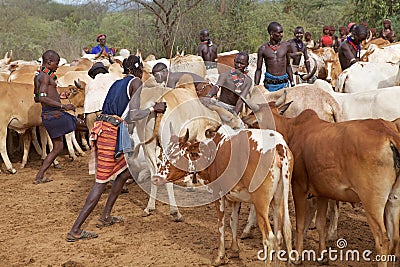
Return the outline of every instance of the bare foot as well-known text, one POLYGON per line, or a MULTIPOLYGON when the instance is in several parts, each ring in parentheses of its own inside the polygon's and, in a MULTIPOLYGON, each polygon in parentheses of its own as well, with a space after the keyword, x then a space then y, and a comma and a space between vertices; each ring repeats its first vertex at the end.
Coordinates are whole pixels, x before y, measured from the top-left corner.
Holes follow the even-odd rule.
POLYGON ((40 184, 47 183, 53 181, 52 179, 45 178, 41 178, 39 179, 35 179, 33 182, 33 184, 37 185, 40 184))

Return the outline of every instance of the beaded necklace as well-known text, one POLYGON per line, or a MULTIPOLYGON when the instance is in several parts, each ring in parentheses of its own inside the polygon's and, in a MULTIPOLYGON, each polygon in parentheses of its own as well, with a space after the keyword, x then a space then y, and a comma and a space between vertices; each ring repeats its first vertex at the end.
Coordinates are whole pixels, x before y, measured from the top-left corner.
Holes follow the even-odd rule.
POLYGON ((57 80, 57 77, 54 71, 52 71, 46 67, 44 66, 42 66, 41 69, 41 71, 47 74, 55 81, 57 80))
POLYGON ((355 50, 358 55, 359 56, 361 49, 361 48, 360 44, 356 45, 353 40, 349 37, 346 38, 348 42, 355 50))
POLYGON ((268 47, 269 45, 270 49, 274 51, 273 53, 276 54, 278 49, 280 48, 280 44, 272 45, 268 42, 268 47))
POLYGON ((295 44, 295 45, 298 51, 302 51, 302 50, 304 46, 304 44, 301 40, 299 43, 295 41, 294 40, 295 44), (301 47, 300 45, 301 43, 301 47))

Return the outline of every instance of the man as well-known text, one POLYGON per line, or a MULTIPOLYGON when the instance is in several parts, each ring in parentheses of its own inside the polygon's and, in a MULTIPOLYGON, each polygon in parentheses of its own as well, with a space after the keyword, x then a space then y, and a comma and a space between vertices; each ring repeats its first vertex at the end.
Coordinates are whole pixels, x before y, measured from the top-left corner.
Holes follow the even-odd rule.
POLYGON ((39 73, 34 78, 34 98, 35 102, 40 102, 42 106, 42 122, 47 131, 48 132, 53 143, 53 149, 46 157, 33 182, 35 184, 40 184, 49 182, 53 180, 44 177, 44 173, 55 159, 63 150, 63 136, 66 134, 75 130, 86 130, 86 125, 77 124, 77 118, 64 111, 75 110, 75 106, 72 104, 63 105, 60 101, 60 96, 56 88, 56 81, 57 77, 55 73, 58 67, 60 57, 56 51, 48 50, 42 55, 43 63, 39 73))
POLYGON ((310 73, 310 64, 309 57, 307 51, 307 47, 303 41, 304 31, 303 27, 299 26, 295 28, 294 33, 295 38, 291 39, 288 41, 290 45, 291 51, 290 55, 292 59, 292 69, 295 74, 299 71, 299 67, 302 55, 303 57, 304 55, 304 62, 306 67, 307 73, 310 73))
POLYGON ((109 49, 109 47, 105 45, 106 43, 106 35, 104 34, 98 34, 96 40, 98 43, 98 45, 92 48, 90 53, 93 54, 99 54, 99 56, 102 55, 106 57, 110 56, 108 55, 113 55, 113 53, 111 49, 109 49))
POLYGON ((207 81, 202 77, 196 74, 189 72, 173 72, 168 70, 167 66, 163 63, 159 62, 153 66, 152 71, 153 76, 154 76, 157 83, 161 83, 165 82, 165 86, 171 88, 175 88, 177 83, 183 75, 187 74, 192 76, 195 87, 197 87, 199 83, 203 83, 207 81))
POLYGON ((283 35, 283 28, 278 22, 271 22, 268 27, 268 32, 270 35, 270 41, 260 46, 257 53, 257 66, 254 81, 255 85, 260 84, 261 72, 263 61, 265 61, 266 72, 265 74, 264 85, 267 90, 272 91, 276 91, 289 86, 289 80, 291 86, 294 86, 292 69, 290 63, 290 44, 286 42, 281 43, 283 35))
POLYGON ((200 31, 199 36, 201 42, 199 46, 198 47, 198 55, 202 57, 204 61, 207 70, 208 69, 216 68, 217 51, 217 47, 215 44, 214 45, 210 39, 208 30, 204 29, 200 31))
POLYGON ((113 181, 111 189, 102 213, 96 225, 99 228, 110 226, 116 223, 124 222, 122 218, 113 216, 110 214, 117 198, 130 175, 123 153, 124 137, 129 139, 129 134, 123 134, 128 131, 123 118, 127 112, 126 108, 129 103, 129 123, 145 118, 152 112, 163 113, 167 105, 163 102, 157 103, 152 107, 144 110, 140 110, 140 96, 142 88, 142 83, 141 79, 143 71, 143 66, 138 57, 132 55, 123 61, 124 73, 126 77, 113 83, 107 95, 102 108, 102 114, 98 116, 94 126, 91 131, 91 139, 94 140, 94 145, 96 149, 97 170, 95 183, 92 188, 81 211, 66 237, 66 241, 73 242, 84 239, 89 239, 99 237, 96 233, 86 231, 81 229, 82 225, 93 210, 97 204, 108 182, 113 181))
POLYGON ((351 35, 348 36, 345 41, 343 41, 338 50, 338 54, 341 67, 343 71, 348 68, 353 64, 360 60, 361 42, 367 38, 368 33, 366 27, 362 25, 355 25, 352 29, 351 35))
POLYGON ((395 42, 395 38, 396 36, 394 31, 392 30, 391 25, 392 24, 390 19, 385 19, 383 23, 384 27, 381 31, 380 30, 379 37, 380 37, 386 40, 387 40, 392 43, 395 42))
POLYGON ((214 97, 218 92, 221 88, 221 92, 219 97, 219 101, 225 103, 224 107, 226 107, 231 113, 235 114, 239 114, 243 107, 243 99, 245 99, 250 90, 252 83, 251 78, 245 74, 245 70, 249 64, 249 57, 247 53, 243 52, 239 52, 236 56, 234 60, 234 69, 220 75, 217 82, 211 89, 208 95, 210 97, 214 97))

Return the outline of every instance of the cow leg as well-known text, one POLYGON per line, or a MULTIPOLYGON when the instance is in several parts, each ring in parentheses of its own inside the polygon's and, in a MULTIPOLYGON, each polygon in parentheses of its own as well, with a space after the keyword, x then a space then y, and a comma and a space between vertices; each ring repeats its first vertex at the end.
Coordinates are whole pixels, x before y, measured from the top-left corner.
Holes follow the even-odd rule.
POLYGON ((216 201, 215 200, 216 212, 217 210, 218 226, 218 231, 219 235, 218 244, 219 242, 218 249, 217 257, 213 262, 213 266, 219 266, 224 264, 228 261, 227 260, 225 252, 225 197, 223 197, 216 201))
POLYGON ((252 237, 251 230, 256 227, 256 219, 257 219, 255 210, 254 205, 255 204, 251 204, 246 226, 245 227, 241 236, 241 239, 245 239, 250 238, 252 237))
POLYGON ((239 202, 234 202, 230 220, 230 225, 232 233, 232 241, 229 254, 229 258, 239 258, 239 250, 237 234, 238 225, 240 209, 241 207, 241 203, 239 202))
MULTIPOLYGON (((303 255, 302 254, 304 246, 304 236, 305 222, 307 209, 307 193, 303 191, 304 190, 300 187, 303 185, 297 185, 294 181, 292 189, 295 209, 296 223, 296 250, 298 251, 299 255, 303 255)), ((299 258, 294 261, 295 264, 301 264, 301 258, 299 258)))
POLYGON ((277 245, 276 249, 279 250, 282 248, 283 238, 282 234, 283 224, 283 214, 284 210, 283 195, 283 186, 282 179, 280 179, 272 201, 273 207, 273 219, 274 225, 273 223, 275 238, 276 236, 276 245, 277 245))
POLYGON ((42 155, 43 152, 41 147, 40 146, 40 145, 37 138, 37 134, 36 127, 31 127, 33 128, 30 128, 31 137, 32 139, 32 143, 35 149, 38 154, 38 155, 42 155))
POLYGON ((82 145, 86 151, 89 151, 90 149, 89 145, 86 138, 86 132, 79 132, 81 139, 82 145))
POLYGON ((29 153, 31 141, 31 136, 29 131, 25 131, 25 132, 22 136, 24 147, 23 145, 24 149, 23 156, 20 168, 23 169, 25 166, 26 165, 29 153))
POLYGON ((73 133, 72 131, 71 139, 74 149, 76 150, 80 157, 81 156, 85 156, 85 154, 83 150, 81 148, 76 139, 75 130, 73 133))
MULTIPOLYGON (((384 213, 386 204, 389 197, 389 193, 385 198, 382 194, 377 194, 373 196, 368 196, 369 198, 364 197, 361 201, 363 205, 367 218, 368 223, 375 240, 376 255, 388 255, 389 253, 390 240, 389 239, 384 220, 384 213)), ((377 265, 380 266, 387 266, 387 264, 377 265)))
POLYGON ((75 153, 72 141, 72 135, 74 134, 74 130, 73 132, 66 134, 65 133, 65 138, 70 158, 72 158, 72 160, 76 160, 77 158, 76 154, 75 153))
MULTIPOLYGON (((263 244, 264 256, 268 259, 270 258, 268 253, 274 250, 275 242, 275 238, 269 219, 268 215, 269 213, 269 206, 271 202, 271 198, 267 202, 264 195, 264 198, 258 198, 263 201, 258 201, 258 203, 254 203, 256 211, 258 224, 260 230, 262 234, 262 240, 263 244)), ((253 197, 253 194, 252 196, 252 200, 257 199, 257 197, 253 197)))
POLYGON ((142 216, 148 216, 152 214, 155 209, 155 198, 157 194, 157 189, 158 187, 152 183, 151 184, 151 190, 148 203, 146 208, 145 208, 143 213, 142 216))
POLYGON ((331 200, 329 200, 328 203, 328 208, 329 224, 327 230, 327 235, 326 239, 328 242, 337 240, 337 230, 339 215, 339 201, 331 200))
POLYGON ((182 221, 182 216, 180 213, 176 204, 176 202, 173 189, 173 183, 166 183, 165 185, 167 190, 170 206, 170 215, 172 215, 175 222, 179 222, 182 221))
POLYGON ((12 173, 10 174, 14 174, 17 172, 12 166, 12 164, 8 156, 6 146, 7 131, 7 127, 2 128, 4 129, 0 129, 0 140, 3 140, 0 145, 0 153, 2 157, 4 163, 8 172, 12 173))
MULTIPOLYGON (((385 223, 389 238, 390 241, 389 254, 399 256, 399 232, 400 210, 400 188, 394 187, 391 192, 388 199, 385 209, 385 223)), ((397 181, 396 185, 400 181, 397 181)))
POLYGON ((316 224, 312 225, 313 221, 315 224, 315 221, 317 205, 315 197, 310 198, 312 199, 307 199, 307 206, 306 210, 307 210, 305 221, 304 234, 305 237, 307 235, 307 231, 310 229, 314 229, 316 224))
POLYGON ((319 197, 317 199, 317 208, 316 225, 319 236, 319 248, 318 255, 323 255, 325 256, 322 259, 318 257, 317 261, 321 264, 326 264, 328 263, 328 259, 324 254, 322 254, 322 251, 326 249, 326 240, 325 236, 326 218, 328 203, 328 199, 319 197))

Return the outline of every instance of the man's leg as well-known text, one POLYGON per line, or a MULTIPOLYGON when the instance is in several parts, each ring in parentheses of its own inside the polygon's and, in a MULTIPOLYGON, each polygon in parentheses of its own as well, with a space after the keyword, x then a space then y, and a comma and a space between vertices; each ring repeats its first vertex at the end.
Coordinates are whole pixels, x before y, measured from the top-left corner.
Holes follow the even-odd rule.
POLYGON ((96 181, 91 190, 81 211, 69 232, 69 234, 75 237, 77 237, 81 235, 82 231, 81 227, 82 225, 90 214, 93 211, 97 204, 104 190, 107 183, 98 183, 96 181))
POLYGON ((34 181, 34 184, 38 184, 48 182, 52 180, 49 180, 43 179, 45 171, 48 169, 58 155, 62 152, 63 148, 63 137, 61 136, 56 138, 52 139, 53 144, 53 148, 44 160, 42 165, 38 172, 34 181))
POLYGON ((127 179, 131 177, 130 173, 128 169, 127 169, 120 174, 119 174, 115 180, 112 184, 111 190, 108 197, 106 204, 100 217, 100 220, 104 222, 110 222, 111 218, 110 214, 116 200, 121 192, 121 191, 127 180, 127 179))

